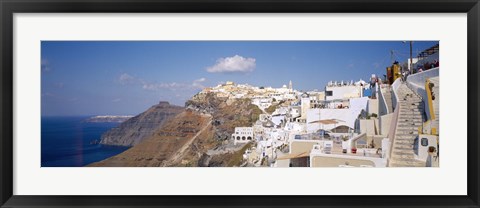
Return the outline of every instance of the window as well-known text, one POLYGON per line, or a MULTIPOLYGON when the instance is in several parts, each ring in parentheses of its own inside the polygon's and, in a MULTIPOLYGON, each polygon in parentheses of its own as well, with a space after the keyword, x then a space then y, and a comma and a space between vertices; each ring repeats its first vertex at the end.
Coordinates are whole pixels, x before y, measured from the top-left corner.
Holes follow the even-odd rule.
POLYGON ((237 140, 240 140, 240 138, 241 137, 237 136, 237 140))
POLYGON ((328 96, 333 96, 333 91, 325 91, 325 95, 328 96))
POLYGON ((252 137, 249 136, 247 139, 248 140, 252 140, 252 137))
POLYGON ((246 139, 244 135, 242 138, 242 140, 245 140, 246 139))
POLYGON ((424 146, 428 146, 428 139, 426 138, 422 138, 421 141, 421 145, 424 146))

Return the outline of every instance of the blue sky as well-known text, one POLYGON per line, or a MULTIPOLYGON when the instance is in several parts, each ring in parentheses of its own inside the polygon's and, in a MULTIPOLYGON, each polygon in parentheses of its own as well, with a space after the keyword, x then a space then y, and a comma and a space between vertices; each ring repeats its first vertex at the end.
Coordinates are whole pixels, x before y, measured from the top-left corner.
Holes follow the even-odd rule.
MULTIPOLYGON (((204 87, 214 86, 225 81, 233 81, 237 83, 246 83, 258 86, 280 87, 292 80, 295 90, 323 90, 327 82, 331 80, 346 81, 362 79, 366 80, 374 73, 382 77, 387 66, 391 64, 391 51, 394 51, 393 60, 404 61, 409 57, 409 44, 401 41, 41 41, 41 74, 42 116, 91 115, 134 115, 140 113, 161 100, 183 106, 185 101, 204 87)), ((413 41, 413 55, 439 42, 435 41, 413 41)))

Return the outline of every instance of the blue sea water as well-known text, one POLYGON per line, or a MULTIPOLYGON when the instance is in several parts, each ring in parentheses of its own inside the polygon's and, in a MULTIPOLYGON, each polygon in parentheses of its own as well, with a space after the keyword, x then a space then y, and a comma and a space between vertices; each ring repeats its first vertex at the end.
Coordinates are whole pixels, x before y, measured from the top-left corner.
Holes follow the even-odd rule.
POLYGON ((80 167, 95 162, 99 161, 118 154, 129 148, 125 147, 102 145, 94 142, 100 140, 102 134, 110 129, 119 125, 119 123, 93 123, 83 122, 89 117, 42 117, 41 122, 41 167, 80 167))

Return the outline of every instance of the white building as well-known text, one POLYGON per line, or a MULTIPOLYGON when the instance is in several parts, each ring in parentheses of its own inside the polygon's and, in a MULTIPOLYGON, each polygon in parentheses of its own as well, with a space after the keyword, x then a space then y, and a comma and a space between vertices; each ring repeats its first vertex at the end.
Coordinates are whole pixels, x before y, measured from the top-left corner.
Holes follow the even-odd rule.
POLYGON ((252 141, 254 137, 253 128, 254 127, 237 127, 236 126, 235 131, 232 135, 232 139, 234 139, 234 144, 241 143, 246 143, 252 141))
POLYGON ((329 130, 336 127, 336 126, 345 125, 351 128, 355 128, 355 121, 358 117, 358 116, 362 111, 367 109, 367 104, 369 99, 367 97, 355 98, 350 99, 349 108, 337 109, 307 109, 307 121, 306 119, 307 126, 307 132, 311 133, 316 131, 320 129, 329 130), (334 125, 333 124, 323 125, 317 121, 325 120, 327 119, 337 119, 340 121, 334 125))
POLYGON ((362 97, 363 89, 363 87, 359 85, 351 84, 353 85, 342 83, 338 84, 337 82, 333 83, 330 83, 326 86, 325 91, 325 100, 329 101, 332 100, 345 100, 351 98, 357 98, 362 97))
POLYGON ((264 97, 254 97, 252 100, 252 104, 256 105, 261 109, 265 109, 271 106, 272 104, 272 98, 264 97))
POLYGON ((306 120, 307 116, 307 112, 310 108, 310 99, 308 95, 307 94, 303 94, 301 100, 301 115, 300 119, 302 120, 306 120))

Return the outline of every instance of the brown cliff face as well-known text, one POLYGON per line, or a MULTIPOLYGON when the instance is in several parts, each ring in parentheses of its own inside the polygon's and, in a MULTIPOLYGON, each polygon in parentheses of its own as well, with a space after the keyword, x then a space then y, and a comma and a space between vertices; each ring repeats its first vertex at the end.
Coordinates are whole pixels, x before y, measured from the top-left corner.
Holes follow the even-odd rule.
MULTIPOLYGON (((153 134, 135 146, 120 154, 99 162, 88 165, 91 166, 129 167, 133 166, 137 167, 142 166, 156 167, 205 166, 212 166, 204 161, 208 150, 214 149, 231 142, 230 137, 236 126, 250 126, 257 120, 258 116, 261 112, 255 105, 251 105, 249 100, 237 100, 228 104, 226 100, 218 98, 213 95, 209 95, 201 99, 191 100, 186 103, 186 110, 165 122, 162 127, 155 130, 153 134)), ((231 162, 219 163, 216 159, 214 166, 240 166, 241 159, 236 158, 228 160, 236 162, 231 162)), ((223 155, 215 155, 215 158, 221 158, 223 155)), ((235 154, 235 157, 241 157, 242 154, 235 154)), ((234 157, 230 154, 225 156, 234 157)))
POLYGON ((159 129, 152 135, 137 145, 120 154, 99 162, 91 164, 90 166, 100 166, 121 167, 125 166, 130 167, 151 166, 155 167, 162 166, 166 166, 167 160, 174 159, 176 152, 181 153, 182 147, 187 146, 198 137, 204 137, 208 133, 211 119, 209 115, 203 115, 190 111, 184 111, 171 119, 160 129, 159 129))
POLYGON ((166 102, 161 102, 158 104, 153 106, 146 111, 138 115, 127 120, 121 124, 116 128, 114 128, 103 134, 101 140, 101 144, 111 145, 126 146, 132 146, 136 145, 145 139, 151 136, 157 129, 161 128, 165 121, 173 117, 179 113, 182 112, 183 108, 178 106, 170 105, 166 102))
POLYGON ((259 116, 262 112, 257 106, 252 104, 250 99, 237 99, 233 101, 230 101, 225 98, 219 98, 212 94, 207 94, 200 97, 196 96, 191 100, 187 101, 186 106, 188 108, 199 112, 210 113, 213 117, 213 124, 216 128, 216 132, 215 139, 220 140, 224 140, 229 139, 234 130, 235 127, 245 127, 252 126, 257 121, 259 116))

